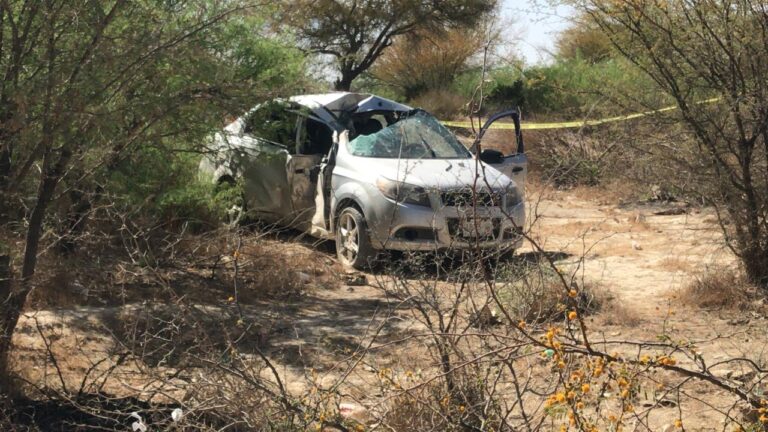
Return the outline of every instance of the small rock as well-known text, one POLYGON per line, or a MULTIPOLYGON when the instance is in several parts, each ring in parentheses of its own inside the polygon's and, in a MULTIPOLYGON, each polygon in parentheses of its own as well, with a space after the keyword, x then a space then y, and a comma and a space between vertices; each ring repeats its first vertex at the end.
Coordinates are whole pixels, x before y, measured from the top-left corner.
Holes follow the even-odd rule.
POLYGON ((640 403, 642 406, 647 408, 656 406, 661 407, 666 407, 668 408, 677 406, 677 404, 674 400, 668 399, 662 399, 660 400, 645 400, 640 403))
POLYGON ((675 207, 677 208, 673 208, 654 212, 654 215, 661 216, 679 215, 686 214, 687 210, 681 207, 675 207))
POLYGON ((296 273, 299 280, 300 281, 305 284, 306 284, 310 283, 312 278, 311 277, 309 274, 302 272, 298 272, 296 273))
POLYGON ((370 416, 367 409, 364 407, 356 404, 350 403, 339 403, 339 413, 343 418, 348 419, 354 420, 360 423, 365 423, 370 420, 370 416))
POLYGON ((631 244, 633 249, 636 250, 642 250, 642 246, 636 241, 633 240, 631 244))
POLYGON ((755 371, 747 371, 749 372, 740 373, 736 373, 732 374, 731 378, 734 380, 742 382, 748 382, 752 380, 757 376, 757 372, 755 371))
POLYGON ((727 322, 730 325, 744 325, 749 323, 750 319, 746 317, 741 317, 743 318, 736 318, 732 319, 727 322))
POLYGON ((491 309, 487 304, 479 311, 471 314, 470 319, 471 325, 481 328, 492 326, 501 323, 497 316, 496 311, 491 309))
POLYGON ((677 406, 677 402, 673 400, 669 399, 662 399, 657 402, 659 406, 665 407, 669 408, 677 406))
POLYGON ((346 274, 344 278, 345 284, 349 286, 363 286, 367 285, 367 280, 364 274, 355 273, 353 274, 346 274))

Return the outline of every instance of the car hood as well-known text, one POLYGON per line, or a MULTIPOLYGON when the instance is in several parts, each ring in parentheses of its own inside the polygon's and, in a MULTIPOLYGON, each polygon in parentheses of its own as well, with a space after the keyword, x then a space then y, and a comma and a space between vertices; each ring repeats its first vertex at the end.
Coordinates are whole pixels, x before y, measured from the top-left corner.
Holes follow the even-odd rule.
POLYGON ((476 172, 480 173, 476 183, 478 188, 485 189, 489 185, 494 189, 505 189, 514 183, 511 179, 492 167, 470 158, 464 159, 399 159, 367 158, 357 157, 355 161, 356 170, 369 176, 371 181, 375 182, 375 178, 382 177, 403 182, 430 189, 449 189, 469 187, 475 184, 476 172))

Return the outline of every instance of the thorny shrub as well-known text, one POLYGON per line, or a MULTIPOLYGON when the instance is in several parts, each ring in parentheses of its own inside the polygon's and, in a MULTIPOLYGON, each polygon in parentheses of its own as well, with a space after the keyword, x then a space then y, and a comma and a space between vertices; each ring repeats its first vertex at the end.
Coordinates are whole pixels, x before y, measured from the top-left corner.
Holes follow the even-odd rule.
POLYGON ((730 267, 716 267, 707 269, 682 289, 679 295, 679 300, 685 304, 708 309, 714 308, 718 310, 729 309, 743 312, 751 309, 755 310, 766 309, 768 299, 756 285, 750 283, 739 269, 730 267))

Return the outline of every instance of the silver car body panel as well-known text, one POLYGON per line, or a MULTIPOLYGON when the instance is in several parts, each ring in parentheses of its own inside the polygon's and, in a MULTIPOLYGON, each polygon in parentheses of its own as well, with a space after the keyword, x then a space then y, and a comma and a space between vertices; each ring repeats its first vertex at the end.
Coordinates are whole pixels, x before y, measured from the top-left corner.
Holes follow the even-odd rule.
POLYGON ((525 207, 523 195, 527 165, 525 153, 507 156, 502 163, 491 166, 471 156, 464 159, 394 159, 354 156, 348 150, 349 132, 339 119, 344 115, 383 112, 403 113, 412 111, 411 107, 372 95, 348 93, 294 96, 288 100, 310 109, 309 118, 324 123, 333 131, 333 154, 294 155, 289 146, 272 143, 244 134, 246 115, 234 121, 213 137, 214 152, 200 163, 200 170, 217 182, 226 177, 242 180, 248 208, 264 219, 304 230, 315 236, 331 239, 334 231, 333 218, 345 205, 357 205, 363 213, 373 246, 378 249, 409 250, 427 250, 476 247, 485 248, 496 247, 517 248, 523 239, 517 234, 525 222, 525 207), (380 178, 407 183, 424 188, 429 196, 429 206, 397 202, 385 196, 376 185, 380 178), (456 206, 443 203, 446 192, 470 189, 482 193, 499 193, 503 198, 492 206, 456 206), (425 238, 410 238, 399 235, 403 230, 433 234, 425 238), (475 229, 475 236, 468 232, 468 226, 475 229))

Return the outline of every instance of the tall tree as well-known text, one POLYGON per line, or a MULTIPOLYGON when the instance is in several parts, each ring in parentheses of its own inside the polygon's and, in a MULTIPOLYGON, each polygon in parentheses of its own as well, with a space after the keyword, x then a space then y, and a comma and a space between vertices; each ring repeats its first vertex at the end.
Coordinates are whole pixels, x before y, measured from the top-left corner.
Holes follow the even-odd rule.
POLYGON ((338 78, 335 83, 336 90, 349 90, 354 79, 370 68, 392 43, 395 37, 412 34, 418 29, 443 29, 449 27, 470 27, 476 24, 495 8, 497 0, 283 0, 278 22, 293 29, 308 51, 331 56, 334 61, 338 78))
POLYGON ((162 142, 173 135, 200 139, 222 120, 224 113, 241 109, 245 99, 251 99, 262 80, 276 85, 291 72, 270 70, 260 75, 257 70, 270 68, 279 55, 257 55, 257 45, 242 49, 232 44, 231 32, 237 35, 243 25, 229 25, 250 10, 245 3, 229 0, 198 0, 181 2, 145 0, 21 0, 0 2, 0 73, 4 78, 0 87, 0 264, 0 379, 7 375, 7 358, 15 326, 33 285, 42 234, 52 206, 63 194, 62 184, 69 189, 113 163, 136 146, 162 142))
POLYGON ((483 49, 485 39, 485 32, 474 29, 461 28, 437 33, 421 30, 411 35, 400 37, 382 56, 380 60, 371 70, 375 78, 400 91, 406 99, 410 100, 429 90, 443 89, 451 85, 458 74, 466 70, 471 57, 483 49))
POLYGON ((580 58, 592 63, 596 63, 609 58, 612 51, 611 41, 589 16, 574 19, 573 24, 558 35, 556 42, 556 52, 559 57, 565 59, 576 59, 580 58))
MULTIPOLYGON (((660 1, 656 0, 580 0, 575 3, 590 16, 621 53, 656 83, 658 88, 676 103, 681 121, 686 125, 696 145, 691 157, 683 159, 681 167, 688 180, 698 180, 698 190, 707 201, 716 206, 727 243, 740 259, 749 279, 768 290, 768 83, 765 72, 768 68, 768 4, 761 0, 660 1)), ((669 151, 669 159, 682 159, 684 147, 669 151)))

